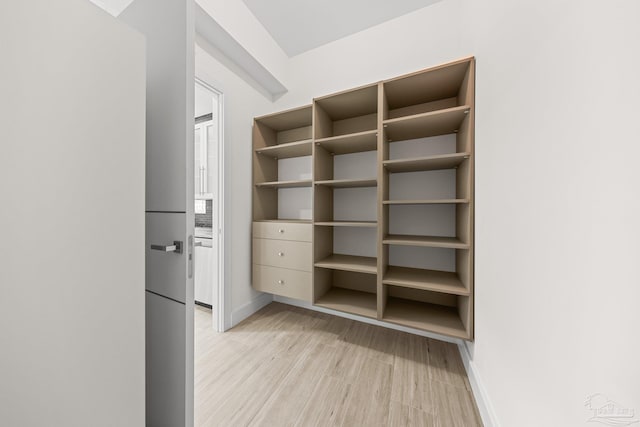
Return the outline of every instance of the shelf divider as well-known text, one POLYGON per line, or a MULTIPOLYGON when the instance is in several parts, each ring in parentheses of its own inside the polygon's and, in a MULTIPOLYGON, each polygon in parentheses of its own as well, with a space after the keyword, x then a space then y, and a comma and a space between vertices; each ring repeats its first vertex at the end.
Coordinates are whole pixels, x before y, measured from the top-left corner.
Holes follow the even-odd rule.
POLYGON ((423 302, 390 297, 387 302, 386 308, 382 320, 404 326, 437 333, 453 337, 465 339, 470 339, 458 313, 456 308, 437 305, 423 302))
POLYGON ((259 148, 255 150, 258 154, 260 154, 278 159, 292 158, 297 157, 312 156, 312 139, 307 139, 309 140, 298 141, 265 147, 259 148))
POLYGON ((464 204, 469 203, 469 199, 413 199, 411 200, 387 200, 383 201, 383 205, 411 205, 434 204, 464 204))
POLYGON ((388 285, 431 291, 446 293, 450 294, 468 296, 470 291, 464 285, 456 273, 396 266, 388 266, 387 271, 382 279, 382 283, 388 285))
POLYGON ((373 228, 377 227, 377 221, 323 221, 313 223, 317 226, 340 227, 356 227, 373 228))
POLYGON ((261 188, 290 188, 307 187, 311 187, 313 181, 309 180, 291 180, 287 181, 279 181, 256 183, 255 186, 261 188))
POLYGON ((316 144, 331 153, 337 155, 347 154, 359 152, 373 151, 377 149, 377 129, 367 131, 319 139, 315 141, 316 144))
POLYGON ((315 181, 315 185, 321 185, 330 187, 335 188, 347 188, 370 187, 377 187, 377 179, 341 179, 339 180, 329 180, 315 181))
POLYGON ((372 257, 355 256, 351 255, 333 254, 328 257, 320 261, 315 263, 315 266, 330 269, 347 271, 373 274, 377 274, 377 263, 376 258, 372 257))
POLYGON ((383 125, 386 129, 387 136, 390 142, 436 136, 440 135, 453 133, 459 129, 462 122, 467 116, 470 108, 467 104, 462 106, 456 107, 392 119, 383 121, 383 125))
POLYGON ((389 245, 417 246, 426 247, 444 248, 461 249, 468 249, 469 245, 461 241, 455 237, 425 236, 407 235, 388 235, 383 239, 383 243, 389 245))
POLYGON ((388 171, 394 173, 401 173, 423 171, 427 171, 447 169, 451 169, 459 166, 462 162, 470 157, 470 153, 466 152, 462 153, 457 153, 434 156, 383 161, 383 167, 388 171))
POLYGON ((332 287, 322 296, 316 300, 315 305, 326 308, 348 313, 376 319, 377 314, 376 295, 377 294, 336 287, 332 287))

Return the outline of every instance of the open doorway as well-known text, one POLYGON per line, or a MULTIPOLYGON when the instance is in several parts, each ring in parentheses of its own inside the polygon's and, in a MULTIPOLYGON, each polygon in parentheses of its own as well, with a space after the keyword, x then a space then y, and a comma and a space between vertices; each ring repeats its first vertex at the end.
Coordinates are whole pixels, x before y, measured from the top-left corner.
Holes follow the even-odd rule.
POLYGON ((206 310, 211 310, 212 329, 220 332, 224 330, 224 320, 223 242, 224 200, 223 189, 224 165, 223 140, 224 136, 223 95, 220 91, 196 78, 195 84, 194 163, 195 234, 194 239, 194 298, 197 305, 206 310))

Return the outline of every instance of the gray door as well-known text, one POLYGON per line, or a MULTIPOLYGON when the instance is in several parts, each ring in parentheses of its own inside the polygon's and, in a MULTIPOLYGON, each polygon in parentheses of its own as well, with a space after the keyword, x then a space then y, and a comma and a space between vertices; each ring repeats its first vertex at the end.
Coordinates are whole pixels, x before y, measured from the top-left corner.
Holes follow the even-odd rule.
POLYGON ((193 287, 192 268, 194 208, 193 175, 194 81, 194 28, 192 0, 136 0, 120 15, 120 19, 146 36, 147 50, 146 226, 146 416, 148 426, 193 426, 193 287))
POLYGON ((0 174, 0 287, 0 426, 101 427, 113 426, 132 427, 145 424, 144 215, 145 111, 145 44, 142 36, 86 0, 4 0, 0 4, 0 174))

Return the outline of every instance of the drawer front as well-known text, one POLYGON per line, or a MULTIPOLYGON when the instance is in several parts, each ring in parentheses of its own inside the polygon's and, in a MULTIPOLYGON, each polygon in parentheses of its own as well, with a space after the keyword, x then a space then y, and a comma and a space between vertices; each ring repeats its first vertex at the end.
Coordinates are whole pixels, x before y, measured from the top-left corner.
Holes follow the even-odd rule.
POLYGON ((312 252, 311 243, 305 242, 265 239, 253 239, 253 263, 263 265, 286 268, 311 272, 312 270, 312 252))
POLYGON ((306 224, 282 222, 253 222, 253 238, 260 238, 286 240, 312 242, 312 224, 306 224))
POLYGON ((275 267, 253 264, 253 286, 256 290, 309 302, 311 302, 312 284, 311 272, 307 272, 275 267))

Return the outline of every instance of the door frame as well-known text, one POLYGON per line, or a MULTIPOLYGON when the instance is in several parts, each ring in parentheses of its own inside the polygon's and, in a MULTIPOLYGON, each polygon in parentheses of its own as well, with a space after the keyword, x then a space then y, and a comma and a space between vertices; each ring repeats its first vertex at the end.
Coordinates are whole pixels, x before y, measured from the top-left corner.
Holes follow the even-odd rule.
POLYGON ((216 305, 212 307, 212 328, 218 332, 223 332, 231 326, 230 299, 231 294, 229 282, 226 278, 225 262, 229 262, 225 253, 225 239, 228 235, 230 228, 225 220, 225 148, 224 130, 225 126, 224 107, 225 101, 224 94, 215 82, 209 82, 206 77, 200 76, 196 73, 195 84, 199 85, 218 96, 218 115, 219 119, 217 153, 217 187, 214 192, 214 221, 212 225, 212 230, 216 235, 216 249, 217 259, 211 260, 217 264, 217 285, 213 292, 217 294, 216 305))

